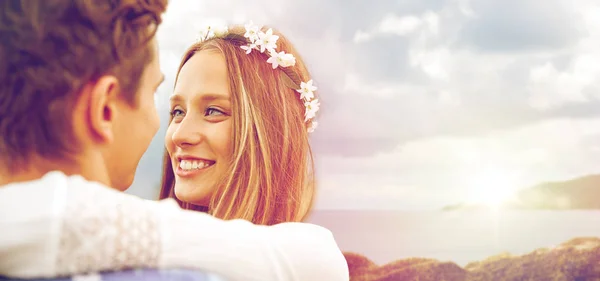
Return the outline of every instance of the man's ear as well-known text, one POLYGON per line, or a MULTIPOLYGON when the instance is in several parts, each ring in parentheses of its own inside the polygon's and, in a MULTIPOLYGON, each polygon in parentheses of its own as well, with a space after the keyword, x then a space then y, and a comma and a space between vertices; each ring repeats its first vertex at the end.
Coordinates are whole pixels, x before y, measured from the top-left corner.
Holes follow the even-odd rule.
POLYGON ((108 144, 114 140, 114 136, 113 132, 115 119, 116 110, 118 99, 119 85, 118 80, 115 76, 106 75, 97 80, 96 83, 91 86, 89 94, 89 105, 88 118, 89 118, 91 134, 100 141, 108 144))

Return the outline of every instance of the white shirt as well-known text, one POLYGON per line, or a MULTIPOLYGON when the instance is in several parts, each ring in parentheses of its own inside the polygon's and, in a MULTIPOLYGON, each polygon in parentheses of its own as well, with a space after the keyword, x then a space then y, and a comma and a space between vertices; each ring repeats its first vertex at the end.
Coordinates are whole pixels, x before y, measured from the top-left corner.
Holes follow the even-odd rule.
POLYGON ((50 172, 40 179, 31 182, 10 184, 0 188, 0 275, 18 278, 46 278, 136 267, 197 269, 217 274, 229 280, 295 280, 299 281, 326 280, 349 280, 347 264, 330 231, 319 226, 303 223, 284 223, 273 226, 256 225, 244 220, 221 220, 204 213, 180 209, 175 200, 151 201, 117 191, 98 183, 87 181, 80 176, 67 176, 60 172, 50 172))

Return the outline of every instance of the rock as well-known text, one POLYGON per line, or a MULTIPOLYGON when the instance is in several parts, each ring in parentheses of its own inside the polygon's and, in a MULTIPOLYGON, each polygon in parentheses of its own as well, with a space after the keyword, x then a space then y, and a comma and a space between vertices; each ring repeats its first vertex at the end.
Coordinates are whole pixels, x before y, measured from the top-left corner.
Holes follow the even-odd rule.
POLYGON ((517 280, 549 280, 558 281, 593 280, 590 278, 600 278, 600 239, 596 238, 577 238, 566 242, 554 248, 546 249, 540 249, 524 255, 518 256, 508 256, 486 260, 478 263, 477 266, 469 265, 465 268, 469 271, 468 281, 491 280, 504 280, 508 281, 517 280))
POLYGON ((380 281, 413 280, 426 281, 444 281, 465 280, 466 275, 466 271, 454 263, 448 262, 441 262, 434 259, 420 258, 412 258, 395 261, 381 266, 375 264, 367 258, 355 253, 344 253, 349 266, 351 281, 371 281, 373 280, 380 281))
POLYGON ((351 281, 400 281, 404 280, 435 281, 490 281, 494 280, 511 281, 535 281, 539 280, 558 281, 600 281, 600 238, 583 237, 570 240, 554 248, 540 249, 524 255, 517 256, 506 253, 500 254, 481 261, 473 262, 462 268, 453 262, 444 262, 433 259, 419 258, 402 259, 381 266, 377 265, 367 258, 359 254, 353 253, 345 253, 349 266, 351 281))

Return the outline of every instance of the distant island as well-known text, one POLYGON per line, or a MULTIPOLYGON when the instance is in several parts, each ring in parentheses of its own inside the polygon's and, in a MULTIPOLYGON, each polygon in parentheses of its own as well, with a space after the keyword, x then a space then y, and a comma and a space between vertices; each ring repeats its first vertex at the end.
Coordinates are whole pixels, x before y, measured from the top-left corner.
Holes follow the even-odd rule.
MULTIPOLYGON (((506 209, 535 209, 558 210, 593 209, 600 209, 600 175, 591 175, 560 182, 548 182, 524 189, 517 193, 513 199, 499 206, 499 208, 506 209)), ((489 209, 491 206, 463 203, 443 207, 442 210, 446 211, 457 210, 472 210, 489 209)))

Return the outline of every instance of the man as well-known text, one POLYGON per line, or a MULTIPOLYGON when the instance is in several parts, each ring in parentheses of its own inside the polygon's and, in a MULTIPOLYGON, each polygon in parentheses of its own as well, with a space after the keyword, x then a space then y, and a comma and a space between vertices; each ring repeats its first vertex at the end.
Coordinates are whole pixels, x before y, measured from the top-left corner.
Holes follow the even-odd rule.
POLYGON ((119 270, 129 268, 190 268, 216 273, 230 280, 348 280, 348 267, 330 232, 317 226, 306 224, 283 224, 271 227, 254 225, 243 220, 223 221, 202 213, 181 210, 173 201, 153 202, 120 192, 131 185, 138 162, 158 129, 159 120, 154 104, 154 93, 162 80, 155 36, 168 0, 1 0, 0 6, 0 160, 0 275, 19 278, 48 278, 93 272, 119 270))

